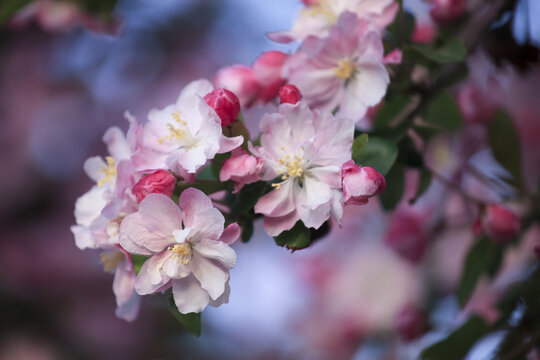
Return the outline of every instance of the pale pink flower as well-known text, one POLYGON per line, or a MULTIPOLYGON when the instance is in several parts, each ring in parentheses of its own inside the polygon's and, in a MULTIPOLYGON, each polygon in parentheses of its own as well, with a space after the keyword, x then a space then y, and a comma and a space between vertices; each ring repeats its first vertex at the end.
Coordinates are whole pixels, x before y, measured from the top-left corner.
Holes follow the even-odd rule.
POLYGON ((359 19, 353 14, 348 12, 341 15, 336 26, 332 27, 327 38, 308 37, 302 44, 298 52, 290 58, 285 68, 290 83, 296 85, 302 93, 305 101, 313 107, 331 111, 338 109, 340 116, 351 118, 356 121, 363 118, 368 108, 378 104, 384 96, 389 82, 389 75, 383 63, 383 47, 380 33, 373 30, 368 21, 359 19))
POLYGON ((350 160, 343 164, 341 172, 343 192, 344 197, 343 201, 345 205, 351 204, 360 205, 367 204, 369 198, 381 194, 386 188, 386 182, 384 176, 382 175, 376 170, 370 167, 362 167, 355 164, 353 160, 350 160))
POLYGON ((287 82, 282 75, 282 69, 289 55, 279 51, 268 51, 261 54, 254 62, 252 68, 260 87, 260 91, 258 95, 258 101, 261 103, 267 103, 278 95, 279 88, 287 82))
POLYGON ((248 152, 240 148, 233 150, 231 157, 225 160, 219 174, 220 181, 232 180, 235 184, 234 193, 238 192, 243 186, 260 180, 260 174, 263 168, 263 159, 249 154, 248 152))
POLYGON ((305 102, 294 104, 280 104, 277 113, 263 115, 260 126, 262 132, 261 147, 257 149, 264 161, 263 180, 279 179, 278 183, 273 184, 274 190, 260 198, 255 207, 255 212, 263 214, 265 230, 274 237, 285 230, 291 229, 297 221, 301 220, 307 227, 318 228, 332 215, 338 222, 342 217, 341 164, 350 159, 355 124, 350 120, 342 118, 335 119, 329 112, 311 111, 305 102))
POLYGON ((256 76, 251 68, 243 65, 235 65, 223 68, 218 71, 214 79, 214 84, 219 88, 224 88, 234 93, 238 98, 242 107, 250 107, 256 100, 260 91, 260 86, 256 76))
POLYGON ((345 12, 352 12, 360 18, 366 18, 371 22, 379 29, 383 29, 392 22, 400 6, 393 0, 314 0, 306 3, 306 8, 301 11, 298 16, 292 29, 288 31, 275 32, 268 35, 270 39, 277 42, 281 42, 302 41, 311 35, 322 37, 328 35, 330 28, 337 23, 340 15, 345 12))
POLYGON ((209 159, 213 159, 216 154, 228 152, 241 145, 244 137, 238 136, 231 139, 222 135, 221 120, 213 108, 207 104, 203 97, 214 89, 212 85, 208 80, 198 80, 187 85, 182 91, 176 103, 169 105, 161 110, 154 109, 150 111, 148 118, 149 122, 145 124, 143 142, 145 148, 153 151, 156 157, 152 159, 152 163, 146 168, 167 168, 180 175, 195 174, 209 159))
POLYGON ((135 282, 135 290, 141 295, 151 294, 171 287, 175 303, 181 313, 200 312, 208 305, 216 307, 228 301, 229 293, 229 270, 235 266, 236 254, 229 245, 240 237, 240 228, 235 222, 224 229, 224 217, 212 204, 211 200, 202 192, 191 187, 181 194, 178 207, 170 198, 160 194, 150 194, 142 201, 138 212, 127 216, 121 224, 120 235, 120 243, 123 248, 132 253, 151 257, 143 265, 135 282))

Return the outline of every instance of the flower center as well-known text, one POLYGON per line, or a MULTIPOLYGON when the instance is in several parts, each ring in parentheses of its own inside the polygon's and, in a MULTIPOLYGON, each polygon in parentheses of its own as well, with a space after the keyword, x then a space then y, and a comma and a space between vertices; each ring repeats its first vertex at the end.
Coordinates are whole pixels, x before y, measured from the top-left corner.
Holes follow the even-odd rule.
POLYGON ((351 59, 347 58, 343 58, 343 59, 339 61, 338 66, 334 68, 334 72, 338 78, 343 79, 341 80, 346 80, 352 77, 356 71, 356 67, 354 62, 351 59))
POLYGON ((330 0, 319 0, 313 4, 309 6, 303 10, 308 16, 315 17, 321 17, 325 18, 326 22, 330 25, 337 23, 338 15, 333 10, 331 5, 330 0))
POLYGON ((116 179, 117 173, 115 166, 116 163, 113 157, 108 156, 105 158, 108 166, 101 169, 100 170, 103 174, 104 172, 104 177, 97 182, 97 185, 100 187, 104 186, 103 185, 116 179))
POLYGON ((185 242, 183 243, 174 245, 167 248, 167 250, 173 252, 181 262, 185 265, 186 265, 190 262, 192 255, 191 246, 189 243, 185 242))
MULTIPOLYGON (((278 159, 280 167, 279 173, 282 174, 281 180, 285 181, 289 178, 301 178, 304 174, 304 164, 305 160, 304 156, 295 155, 291 158, 292 157, 286 154, 285 158, 278 159)), ((272 188, 273 187, 280 189, 281 185, 280 182, 276 184, 272 184, 272 188)))
POLYGON ((187 125, 186 121, 182 120, 180 116, 181 112, 180 110, 171 114, 173 119, 174 119, 174 123, 167 123, 167 128, 169 131, 169 136, 164 136, 158 139, 158 143, 162 145, 165 140, 169 140, 171 141, 175 140, 179 140, 185 137, 187 133, 186 129, 181 129, 187 125))
POLYGON ((124 254, 120 251, 111 251, 109 252, 105 252, 100 255, 100 260, 106 272, 110 272, 116 269, 120 263, 124 260, 124 254))

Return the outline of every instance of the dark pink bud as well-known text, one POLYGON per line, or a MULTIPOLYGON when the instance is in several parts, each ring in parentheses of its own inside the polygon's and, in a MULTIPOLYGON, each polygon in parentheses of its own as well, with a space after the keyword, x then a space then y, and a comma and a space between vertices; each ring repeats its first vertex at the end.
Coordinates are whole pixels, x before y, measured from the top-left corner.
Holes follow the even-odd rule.
POLYGON ((402 340, 406 342, 414 340, 423 335, 427 328, 427 322, 426 318, 425 313, 416 307, 410 305, 404 307, 400 312, 396 320, 396 327, 397 333, 402 340))
POLYGON ((463 15, 466 11, 466 7, 465 0, 432 0, 434 7, 431 9, 430 14, 431 18, 438 24, 447 24, 455 20, 463 15))
POLYGON ((386 189, 386 182, 384 176, 374 169, 370 167, 362 167, 355 164, 353 160, 350 160, 344 164, 343 164, 341 173, 344 198, 343 200, 345 205, 352 204, 360 205, 368 203, 368 198, 379 195, 386 189))
POLYGON ((414 31, 411 37, 411 40, 416 43, 427 44, 433 42, 437 34, 436 33, 434 26, 430 24, 420 24, 416 26, 414 31))
POLYGON ((132 192, 136 198, 139 203, 149 194, 154 193, 163 194, 170 197, 173 193, 175 186, 176 182, 176 178, 172 174, 165 170, 158 170, 153 173, 142 177, 132 188, 132 192))
POLYGON ((299 102, 302 98, 302 94, 296 86, 289 84, 282 86, 279 90, 280 103, 284 103, 295 104, 299 102))
POLYGON ((253 65, 253 70, 260 86, 259 101, 265 103, 271 100, 277 96, 280 87, 285 84, 286 80, 282 76, 282 68, 289 55, 279 51, 269 51, 260 55, 255 61, 253 65))
POLYGON ((395 213, 391 220, 388 231, 385 238, 385 243, 404 258, 414 263, 418 263, 422 259, 428 244, 428 236, 422 216, 415 213, 402 211, 395 213))
POLYGON ((225 126, 229 125, 236 120, 240 111, 240 104, 239 100, 236 95, 232 92, 228 90, 224 89, 216 89, 204 96, 204 99, 209 106, 213 108, 221 119, 221 125, 225 126))
POLYGON ((521 222, 515 213, 508 209, 497 204, 491 204, 486 207, 485 213, 482 219, 482 227, 485 233, 494 241, 503 243, 512 240, 518 236, 521 230, 521 222))

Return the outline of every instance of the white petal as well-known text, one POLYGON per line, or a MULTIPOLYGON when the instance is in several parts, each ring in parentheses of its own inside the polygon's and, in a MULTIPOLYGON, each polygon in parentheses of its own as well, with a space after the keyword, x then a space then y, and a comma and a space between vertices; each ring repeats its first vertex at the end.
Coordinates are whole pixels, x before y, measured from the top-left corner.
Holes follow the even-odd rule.
POLYGON ((197 313, 202 312, 209 302, 209 296, 207 291, 202 288, 198 280, 193 276, 189 276, 185 278, 172 281, 172 290, 175 303, 180 313, 186 314, 194 312, 197 313))
POLYGON ((234 250, 228 245, 220 241, 216 241, 205 239, 199 243, 194 246, 194 250, 199 254, 205 257, 217 260, 218 261, 229 269, 231 269, 235 266, 236 262, 236 254, 234 250))
POLYGON ((191 261, 190 264, 192 268, 193 275, 199 280, 201 287, 207 291, 211 299, 215 300, 222 295, 225 289, 225 284, 229 277, 229 273, 211 260, 200 255, 195 252, 191 261))

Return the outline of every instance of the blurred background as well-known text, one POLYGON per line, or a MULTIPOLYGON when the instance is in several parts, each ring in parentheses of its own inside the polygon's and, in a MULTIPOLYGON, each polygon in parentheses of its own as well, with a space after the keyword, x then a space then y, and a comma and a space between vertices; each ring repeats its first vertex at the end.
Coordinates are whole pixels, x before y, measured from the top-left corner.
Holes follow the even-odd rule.
MULTIPOLYGON (((100 137, 112 125, 128 128, 122 114, 127 109, 143 122, 149 109, 173 103, 184 85, 199 78, 212 78, 220 67, 238 63, 250 64, 262 51, 273 49, 289 52, 295 47, 274 44, 265 38, 266 32, 289 28, 302 4, 294 0, 253 1, 249 0, 119 0, 113 13, 118 22, 63 23, 61 14, 42 12, 40 16, 23 18, 0 28, 0 248, 0 359, 265 359, 297 358, 314 359, 414 359, 419 350, 464 315, 451 294, 455 288, 465 253, 474 236, 470 230, 471 213, 460 197, 435 181, 424 197, 411 206, 405 199, 392 215, 385 215, 376 200, 364 207, 347 208, 342 228, 334 226, 329 236, 303 252, 292 253, 276 246, 257 223, 255 237, 247 244, 237 244, 238 264, 231 274, 231 302, 217 309, 209 308, 203 313, 203 335, 198 339, 183 330, 170 315, 165 301, 158 297, 146 296, 138 319, 131 324, 116 318, 111 274, 103 272, 98 252, 77 250, 70 230, 75 200, 93 185, 81 169, 85 158, 106 153, 100 137), (399 316, 409 309, 430 307, 430 333, 413 344, 401 341, 396 335, 399 316), (396 250, 391 245, 406 237, 410 248, 396 250)), ((470 56, 471 83, 489 93, 488 78, 496 78, 501 87, 500 103, 513 115, 521 138, 527 181, 534 185, 540 173, 540 160, 537 142, 540 137, 540 106, 537 99, 540 66, 526 63, 526 74, 500 65, 481 51, 470 56)), ((434 168, 454 178, 463 158, 488 176, 503 171, 483 149, 473 129, 459 139, 440 137, 429 150, 434 168)), ((533 227, 506 261, 495 285, 479 286, 466 310, 491 318, 498 287, 520 277, 525 266, 534 258, 533 247, 540 242, 538 228, 533 227)), ((539 44, 539 13, 533 0, 512 28, 513 43, 539 44)), ((427 3, 410 0, 406 4, 421 24, 430 26, 427 3)), ((487 199, 494 195, 476 184, 475 177, 463 178, 461 182, 487 199)), ((250 129, 257 129, 261 107, 249 110, 245 119, 250 129)), ((502 51, 519 59, 528 57, 511 49, 502 51)), ((414 183, 418 174, 409 173, 406 181, 414 183)), ((407 189, 410 199, 416 191, 407 189)))

